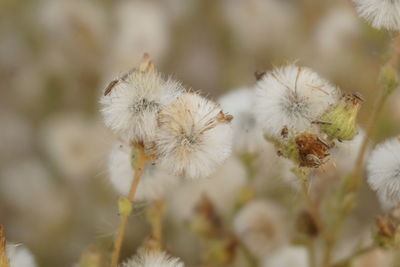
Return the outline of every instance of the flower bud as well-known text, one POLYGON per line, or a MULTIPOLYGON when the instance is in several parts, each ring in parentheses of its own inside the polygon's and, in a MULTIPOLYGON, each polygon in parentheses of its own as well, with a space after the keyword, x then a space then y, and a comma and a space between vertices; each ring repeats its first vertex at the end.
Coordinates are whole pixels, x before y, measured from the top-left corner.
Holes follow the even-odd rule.
POLYGON ((327 134, 329 139, 348 140, 352 140, 356 136, 358 132, 357 127, 356 120, 361 104, 363 100, 358 94, 355 93, 351 94, 347 94, 342 97, 338 104, 334 106, 326 112, 321 116, 321 121, 326 122, 320 125, 321 130, 327 134))
POLYGON ((385 94, 389 95, 399 86, 398 75, 396 70, 391 64, 387 64, 382 67, 380 72, 379 79, 380 87, 381 85, 384 89, 385 94))

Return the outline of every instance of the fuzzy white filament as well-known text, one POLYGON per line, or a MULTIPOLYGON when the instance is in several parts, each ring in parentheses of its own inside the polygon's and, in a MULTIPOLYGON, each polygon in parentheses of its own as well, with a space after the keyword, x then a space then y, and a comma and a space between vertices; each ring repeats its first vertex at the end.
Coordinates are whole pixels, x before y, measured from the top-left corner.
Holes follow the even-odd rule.
POLYGON ((383 207, 387 209, 394 208, 400 204, 400 141, 395 138, 387 141, 377 146, 373 151, 367 163, 368 179, 368 183, 372 189, 376 191, 383 207))
POLYGON ((322 113, 331 105, 337 102, 339 95, 339 91, 327 81, 323 79, 309 68, 301 67, 294 65, 289 65, 282 68, 278 68, 264 75, 262 79, 256 84, 256 101, 255 110, 259 123, 263 127, 265 134, 272 136, 279 136, 283 127, 286 126, 291 130, 300 131, 308 129, 313 121, 317 120, 322 113))
POLYGON ((353 0, 357 7, 357 10, 360 16, 364 18, 374 27, 378 29, 399 30, 400 28, 400 0, 353 0))
POLYGON ((164 107, 160 112, 158 119, 159 127, 157 133, 156 144, 157 154, 159 157, 161 165, 176 175, 181 175, 192 179, 209 176, 230 154, 231 148, 232 130, 228 118, 222 111, 218 105, 196 94, 185 93, 174 102, 164 107))
POLYGON ((232 122, 232 126, 234 134, 234 140, 233 147, 236 152, 241 153, 253 153, 262 150, 265 146, 266 143, 262 135, 262 131, 256 121, 256 117, 253 111, 255 99, 254 91, 246 88, 242 88, 228 93, 220 98, 218 102, 220 103, 224 111, 234 116, 234 120, 232 122))
MULTIPOLYGON (((127 144, 123 142, 117 142, 111 152, 109 156, 108 168, 110 181, 119 194, 126 196, 128 195, 135 171, 133 166, 135 154, 133 149, 127 144)), ((164 170, 149 162, 145 167, 142 179, 138 186, 136 194, 136 200, 155 200, 160 198, 174 185, 178 182, 178 178, 170 175, 164 170)))
POLYGON ((100 102, 103 105, 101 111, 104 117, 106 125, 118 134, 125 136, 131 141, 140 142, 152 141, 155 135, 156 121, 157 114, 162 105, 167 104, 177 96, 181 89, 180 84, 172 80, 164 80, 158 72, 154 71, 142 71, 138 70, 128 74, 126 78, 119 79, 117 83, 112 89, 110 93, 102 96, 100 102))
POLYGON ((120 265, 120 267, 184 267, 184 264, 178 258, 174 258, 163 252, 141 250, 138 254, 132 257, 132 258, 120 265))

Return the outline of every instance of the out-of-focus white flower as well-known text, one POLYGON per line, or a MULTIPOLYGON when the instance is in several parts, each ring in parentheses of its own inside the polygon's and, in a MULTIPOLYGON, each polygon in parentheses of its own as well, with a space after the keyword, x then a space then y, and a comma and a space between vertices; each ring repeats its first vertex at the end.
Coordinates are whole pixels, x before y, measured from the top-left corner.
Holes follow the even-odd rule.
POLYGON ((321 56, 337 56, 343 53, 344 47, 349 44, 349 42, 359 34, 361 29, 360 25, 359 20, 352 10, 346 6, 344 7, 339 7, 331 9, 322 19, 317 26, 315 34, 315 41, 317 45, 320 52, 321 56))
POLYGON ((106 125, 114 131, 132 141, 139 142, 153 141, 157 124, 156 117, 161 107, 166 104, 175 99, 181 90, 181 86, 179 83, 169 79, 165 81, 158 72, 153 70, 143 71, 139 69, 128 74, 126 78, 118 80, 117 83, 108 94, 102 95, 100 102, 103 105, 101 111, 104 117, 106 125))
POLYGON ((220 103, 224 111, 234 116, 234 120, 232 122, 232 126, 234 135, 233 140, 233 147, 236 152, 241 153, 253 153, 259 151, 265 147, 266 142, 263 137, 262 130, 256 122, 255 114, 253 111, 255 99, 255 95, 253 90, 243 88, 228 93, 220 98, 218 102, 220 103))
POLYGON ((400 203, 400 140, 396 138, 387 140, 383 143, 378 145, 373 151, 367 162, 368 179, 368 183, 372 189, 376 192, 382 205, 386 210, 398 206, 400 203))
POLYGON ((283 42, 279 42, 284 36, 280 33, 285 32, 285 39, 292 28, 296 15, 290 5, 284 1, 278 0, 226 0, 221 2, 221 6, 223 17, 227 22, 227 24, 233 33, 241 47, 243 47, 247 50, 265 49, 265 46, 277 44, 283 42))
POLYGON ((179 258, 175 258, 162 251, 151 251, 141 250, 137 254, 127 261, 121 264, 120 267, 184 267, 184 265, 179 258))
POLYGON ((313 121, 317 120, 328 107, 337 102, 340 95, 338 89, 312 71, 311 69, 294 65, 289 65, 282 68, 278 68, 270 72, 265 74, 256 86, 256 101, 255 110, 257 119, 264 131, 267 135, 279 137, 284 126, 286 126, 292 131, 303 131, 310 128, 313 121))
POLYGON ((378 29, 399 30, 400 28, 400 1, 396 0, 353 0, 357 7, 357 10, 360 16, 364 18, 374 27, 378 29))
POLYGON ((218 168, 216 172, 206 179, 189 180, 174 189, 174 193, 169 195, 168 209, 172 219, 179 222, 188 220, 195 213, 195 208, 205 194, 215 206, 218 214, 226 215, 231 213, 234 207, 236 198, 240 190, 246 183, 246 171, 242 163, 234 157, 230 157, 218 168))
POLYGON ((165 168, 170 170, 176 175, 182 175, 188 178, 194 179, 208 176, 231 154, 232 130, 230 123, 231 118, 223 113, 221 108, 216 104, 194 93, 185 93, 172 103, 162 108, 159 114, 158 121, 159 127, 157 131, 156 145, 157 153, 160 162, 165 168))
POLYGON ((30 251, 26 248, 24 246, 20 245, 7 244, 6 249, 6 253, 9 260, 10 266, 11 267, 37 267, 36 262, 34 257, 30 251))
POLYGON ((70 179, 88 179, 101 170, 101 163, 105 161, 111 137, 109 132, 100 121, 90 121, 81 114, 62 114, 50 118, 44 125, 41 132, 41 141, 51 161, 53 161, 60 171, 70 179))
POLYGON ((161 61, 164 54, 168 47, 169 39, 169 22, 165 12, 159 2, 153 1, 117 1, 114 13, 114 20, 115 28, 110 36, 111 44, 111 50, 106 64, 107 68, 106 73, 114 77, 137 63, 141 60, 143 53, 148 53, 157 61, 161 61))
POLYGON ((308 267, 309 265, 308 253, 306 248, 299 246, 286 246, 288 247, 283 247, 276 251, 271 255, 266 257, 264 261, 262 266, 265 267, 308 267))
POLYGON ((277 206, 269 202, 261 200, 255 200, 243 207, 236 216, 233 223, 235 233, 250 250, 255 255, 259 258, 262 258, 273 250, 281 246, 287 242, 287 235, 286 237, 281 211, 277 206))
POLYGON ((337 173, 344 175, 349 173, 353 168, 360 148, 362 143, 365 136, 365 133, 363 129, 359 128, 358 133, 353 140, 347 141, 337 142, 335 146, 330 150, 331 154, 331 159, 336 167, 337 173))
MULTIPOLYGON (((109 158, 108 168, 110 181, 119 194, 124 195, 128 195, 134 175, 134 170, 133 163, 135 155, 134 156, 134 151, 128 144, 121 142, 117 142, 111 152, 109 158)), ((145 166, 143 175, 137 189, 135 199, 140 200, 153 200, 161 198, 170 188, 178 182, 178 178, 170 175, 169 173, 158 166, 148 162, 145 166)))

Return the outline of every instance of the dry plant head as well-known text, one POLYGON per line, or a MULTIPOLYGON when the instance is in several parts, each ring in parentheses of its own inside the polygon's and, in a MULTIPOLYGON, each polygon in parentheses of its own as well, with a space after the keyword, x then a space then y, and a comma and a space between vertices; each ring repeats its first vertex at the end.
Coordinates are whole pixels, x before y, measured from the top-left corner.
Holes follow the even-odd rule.
POLYGON ((326 160, 329 155, 329 150, 331 146, 325 141, 316 134, 306 133, 302 133, 295 138, 295 142, 297 146, 299 157, 299 163, 300 167, 304 167, 317 168, 326 162, 326 160))

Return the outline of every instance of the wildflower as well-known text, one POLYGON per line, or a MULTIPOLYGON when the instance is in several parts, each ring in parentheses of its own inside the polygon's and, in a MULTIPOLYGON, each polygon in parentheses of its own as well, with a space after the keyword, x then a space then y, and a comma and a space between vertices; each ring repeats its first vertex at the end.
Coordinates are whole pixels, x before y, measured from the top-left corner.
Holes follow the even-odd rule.
POLYGON ((281 211, 278 207, 271 203, 264 201, 258 200, 249 203, 240 210, 234 220, 234 230, 236 234, 254 255, 261 258, 286 242, 287 240, 284 230, 281 211))
POLYGON ((336 103, 340 92, 327 81, 321 78, 310 69, 289 65, 285 67, 276 69, 271 72, 265 74, 258 82, 256 86, 256 99, 255 110, 258 121, 263 128, 265 135, 279 137, 285 125, 291 131, 304 131, 311 127, 311 123, 319 118, 331 105, 336 103))
POLYGON ((378 29, 398 30, 400 27, 400 1, 396 0, 353 0, 357 7, 357 10, 360 16, 367 20, 372 26, 378 29))
POLYGON ((162 251, 152 251, 140 250, 137 255, 133 256, 132 258, 125 262, 120 265, 120 267, 184 267, 184 265, 179 258, 174 258, 162 251))
POLYGON ((356 119, 362 102, 362 98, 357 94, 345 94, 338 103, 326 112, 321 116, 321 121, 326 122, 321 124, 320 129, 327 134, 329 139, 348 140, 352 140, 357 134, 357 130, 356 119))
MULTIPOLYGON (((119 194, 126 196, 128 195, 135 171, 135 152, 137 151, 126 143, 119 141, 114 146, 109 156, 108 168, 110 181, 119 194)), ((136 200, 154 200, 160 198, 178 181, 176 177, 169 175, 166 171, 161 169, 160 167, 149 162, 145 166, 143 175, 141 181, 138 186, 136 194, 136 200)))
POLYGON ((9 259, 10 267, 37 267, 34 256, 32 254, 28 249, 23 246, 19 245, 7 244, 6 248, 6 252, 9 259))
POLYGON ((255 99, 254 91, 244 88, 230 92, 219 99, 219 102, 224 110, 235 117, 232 123, 233 133, 234 131, 233 143, 233 147, 236 152, 243 153, 253 153, 261 150, 265 146, 265 142, 259 124, 257 124, 255 115, 252 111, 255 99))
POLYGON ((126 74, 120 79, 112 81, 106 91, 100 100, 102 107, 101 111, 104 117, 106 125, 118 134, 123 136, 134 142, 144 142, 153 140, 157 123, 156 118, 158 112, 163 105, 167 104, 174 99, 179 93, 181 89, 180 84, 170 79, 164 80, 158 72, 154 70, 154 66, 146 56, 138 70, 134 70, 126 74))
POLYGON ((367 162, 368 182, 371 188, 376 191, 383 207, 389 209, 394 207, 400 204, 400 141, 395 138, 386 141, 375 148, 367 162))
POLYGON ((294 266, 299 267, 308 267, 309 265, 308 253, 306 248, 299 246, 288 246, 280 249, 275 252, 270 256, 266 258, 263 264, 263 267, 290 267, 294 266))
POLYGON ((196 94, 189 93, 185 93, 174 102, 162 108, 159 114, 158 121, 159 126, 155 143, 157 152, 156 153, 159 157, 161 165, 170 170, 176 175, 183 175, 189 178, 197 178, 209 176, 230 154, 231 150, 232 130, 230 124, 232 116, 224 114, 221 108, 216 104, 196 94))

